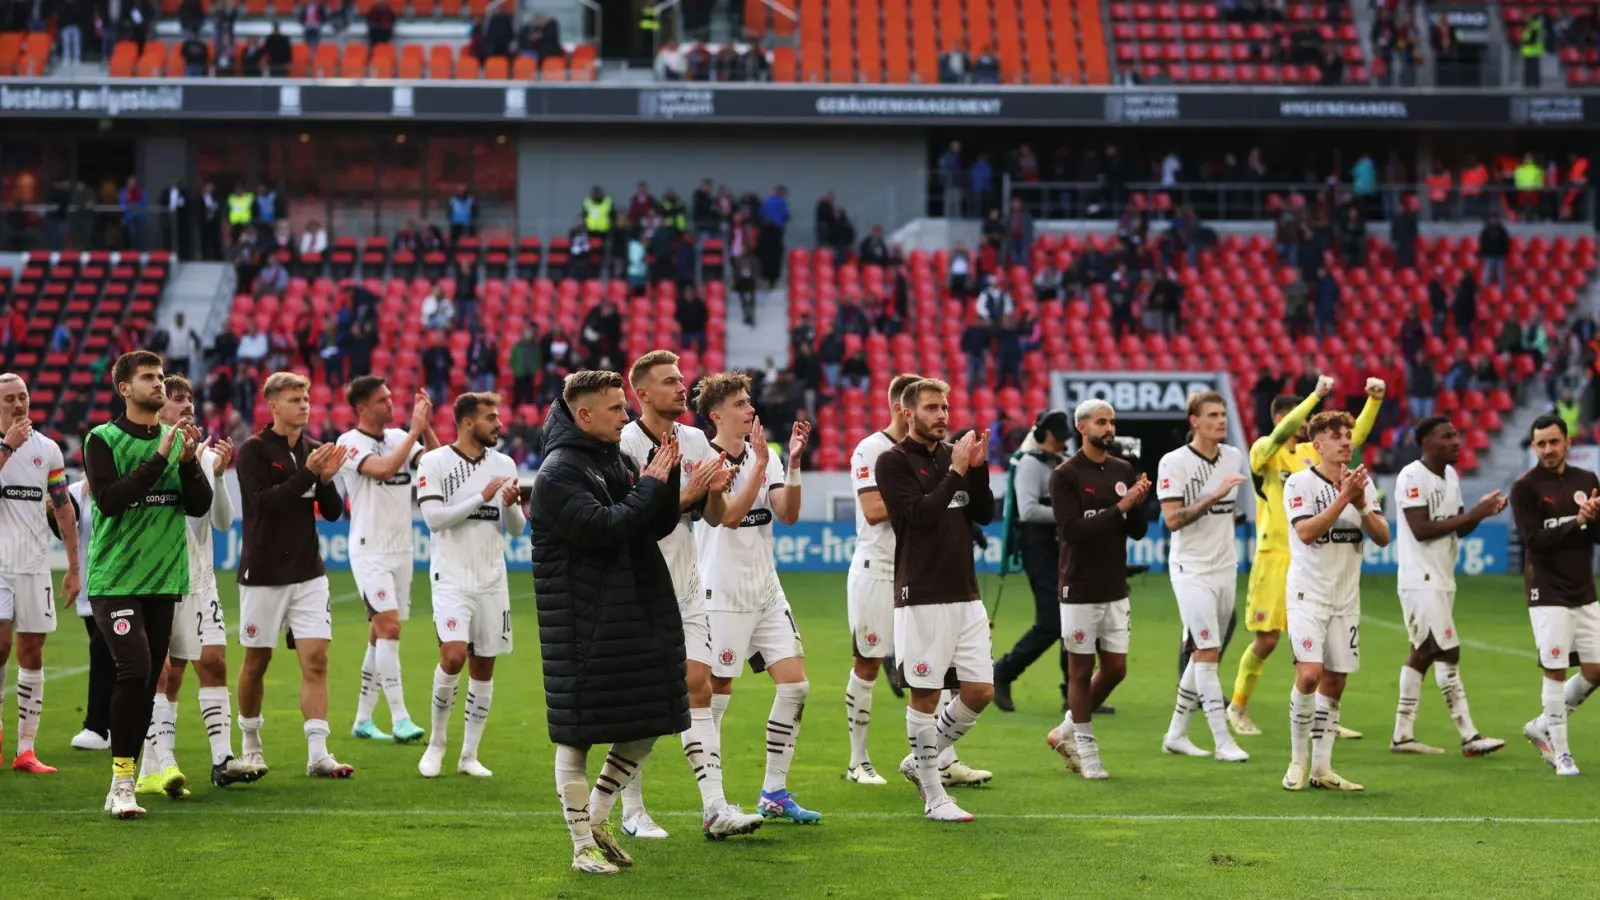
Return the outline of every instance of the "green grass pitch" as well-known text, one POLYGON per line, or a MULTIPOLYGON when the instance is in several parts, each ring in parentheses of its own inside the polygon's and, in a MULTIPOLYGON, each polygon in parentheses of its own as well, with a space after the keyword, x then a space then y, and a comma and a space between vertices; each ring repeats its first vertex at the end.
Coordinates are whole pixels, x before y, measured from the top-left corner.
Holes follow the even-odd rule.
MULTIPOLYGON (((1286 698, 1291 668, 1286 647, 1270 661, 1253 709, 1266 734, 1240 741, 1255 757, 1242 767, 1162 755, 1158 747, 1173 703, 1178 617, 1164 576, 1136 578, 1130 678, 1112 698, 1119 712, 1095 723, 1111 780, 1092 784, 1065 772, 1043 737, 1059 719, 1054 660, 1044 659, 1016 685, 1017 713, 988 712, 960 748, 963 759, 996 772, 993 783, 957 794, 978 820, 961 826, 926 823, 911 785, 864 788, 841 779, 849 754, 842 695, 849 665, 843 575, 790 575, 784 581, 804 636, 812 691, 789 784, 804 804, 827 815, 818 827, 767 826, 754 836, 713 844, 698 836, 698 796, 675 738, 662 740, 646 769, 645 797, 671 840, 629 843, 637 865, 610 879, 569 872, 570 846, 556 806, 529 576, 514 575, 517 654, 502 661, 481 758, 496 774, 485 782, 453 774, 462 726, 458 702, 445 776, 427 782, 415 772, 421 748, 357 742, 346 735, 357 697, 365 624, 349 574, 333 575, 336 635, 331 660, 332 750, 359 770, 349 782, 307 780, 293 656, 281 652, 269 677, 264 742, 273 773, 258 784, 217 791, 206 781, 208 757, 190 674, 179 706, 178 760, 196 786, 191 800, 147 799, 144 821, 116 823, 99 812, 108 779, 106 756, 67 748, 81 721, 86 641, 71 615, 46 649, 49 679, 39 749, 57 776, 0 775, 0 895, 31 900, 54 897, 180 898, 477 897, 803 898, 1143 896, 1285 897, 1353 891, 1372 896, 1594 896, 1600 877, 1584 846, 1599 821, 1600 769, 1576 779, 1557 779, 1520 735, 1521 724, 1538 711, 1538 675, 1518 582, 1505 576, 1464 579, 1457 607, 1465 682, 1478 726, 1510 745, 1489 759, 1393 756, 1386 749, 1405 644, 1392 578, 1369 578, 1364 586, 1363 669, 1350 680, 1343 721, 1368 737, 1336 746, 1335 767, 1368 787, 1364 794, 1286 793, 1278 786, 1288 759, 1286 698)), ((723 726, 729 799, 753 809, 763 769, 763 723, 773 694, 770 680, 745 676, 723 726)), ((418 603, 402 644, 408 705, 424 725, 435 650, 424 578, 417 577, 418 603)), ((879 768, 891 773, 906 750, 903 707, 879 684, 872 747, 879 768)), ((1454 750, 1457 737, 1430 678, 1425 683, 1417 737, 1454 750)), ((1001 653, 1029 623, 1025 580, 1009 582, 994 639, 1001 653)), ((1598 767, 1599 705, 1574 716, 1570 738, 1579 763, 1598 767)), ((1223 663, 1224 688, 1230 687, 1242 641, 1236 641, 1223 663)), ((224 574, 229 627, 236 627, 236 590, 224 574)), ((1200 745, 1211 746, 1203 719, 1191 730, 1200 745)), ((4 723, 14 736, 14 701, 6 702, 4 723)))

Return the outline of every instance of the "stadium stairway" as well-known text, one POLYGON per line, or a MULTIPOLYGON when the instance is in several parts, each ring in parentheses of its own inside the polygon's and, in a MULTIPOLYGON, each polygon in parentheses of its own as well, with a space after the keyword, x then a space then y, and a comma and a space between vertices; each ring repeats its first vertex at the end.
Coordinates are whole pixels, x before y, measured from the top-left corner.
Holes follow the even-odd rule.
POLYGON ((189 261, 177 264, 175 276, 169 283, 156 312, 156 322, 159 327, 168 327, 176 315, 183 313, 187 327, 197 330, 207 347, 226 320, 231 304, 236 277, 233 267, 225 263, 189 261))
POLYGON ((728 341, 726 362, 729 368, 763 370, 770 359, 782 365, 787 361, 789 350, 787 309, 789 301, 787 287, 757 291, 756 325, 752 327, 745 325, 737 296, 730 297, 726 312, 728 341))

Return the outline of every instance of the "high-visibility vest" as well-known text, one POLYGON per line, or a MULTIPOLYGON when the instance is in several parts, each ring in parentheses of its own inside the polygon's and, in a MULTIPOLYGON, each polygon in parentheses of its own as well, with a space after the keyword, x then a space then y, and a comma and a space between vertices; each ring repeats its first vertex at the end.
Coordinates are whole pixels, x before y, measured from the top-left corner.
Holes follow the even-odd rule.
POLYGON ((590 197, 584 197, 583 204, 585 226, 586 230, 592 233, 606 233, 610 230, 613 219, 613 203, 610 197, 606 197, 599 201, 595 201, 590 197))
POLYGON ((1482 195, 1489 178, 1488 169, 1480 163, 1475 166, 1469 168, 1462 173, 1460 190, 1462 195, 1474 197, 1482 195))
POLYGON ((1518 191, 1529 192, 1542 190, 1544 186, 1544 173, 1540 166, 1531 162, 1525 162, 1516 168, 1514 176, 1514 184, 1518 191))
POLYGON ((1535 18, 1526 24, 1522 33, 1521 49, 1522 55, 1526 58, 1535 58, 1543 56, 1545 51, 1545 44, 1541 20, 1535 18))
POLYGON ((230 224, 239 225, 248 225, 253 221, 254 211, 254 193, 249 193, 229 195, 228 200, 228 220, 230 224))
POLYGON ((640 28, 643 32, 656 33, 659 29, 659 21, 655 8, 647 4, 641 9, 640 28))
POLYGON ((1452 184, 1452 179, 1448 171, 1429 175, 1426 179, 1426 183, 1430 201, 1436 203, 1442 203, 1448 200, 1452 184))

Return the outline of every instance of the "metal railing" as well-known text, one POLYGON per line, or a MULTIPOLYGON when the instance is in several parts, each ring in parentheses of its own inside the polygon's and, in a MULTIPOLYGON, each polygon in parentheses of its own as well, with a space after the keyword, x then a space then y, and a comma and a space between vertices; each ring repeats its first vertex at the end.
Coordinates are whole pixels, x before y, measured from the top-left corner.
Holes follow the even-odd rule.
POLYGON ((182 225, 185 220, 164 208, 145 207, 128 210, 117 204, 71 205, 63 212, 48 204, 0 205, 0 252, 73 249, 80 250, 142 251, 167 250, 176 253, 188 246, 182 225))

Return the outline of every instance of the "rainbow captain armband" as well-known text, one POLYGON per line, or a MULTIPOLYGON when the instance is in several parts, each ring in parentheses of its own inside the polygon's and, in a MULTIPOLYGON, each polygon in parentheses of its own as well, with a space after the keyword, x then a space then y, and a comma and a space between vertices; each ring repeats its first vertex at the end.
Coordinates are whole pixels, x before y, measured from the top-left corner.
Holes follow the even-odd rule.
POLYGON ((47 476, 47 487, 51 490, 65 487, 66 483, 66 476, 64 468, 57 468, 49 472, 47 476))

